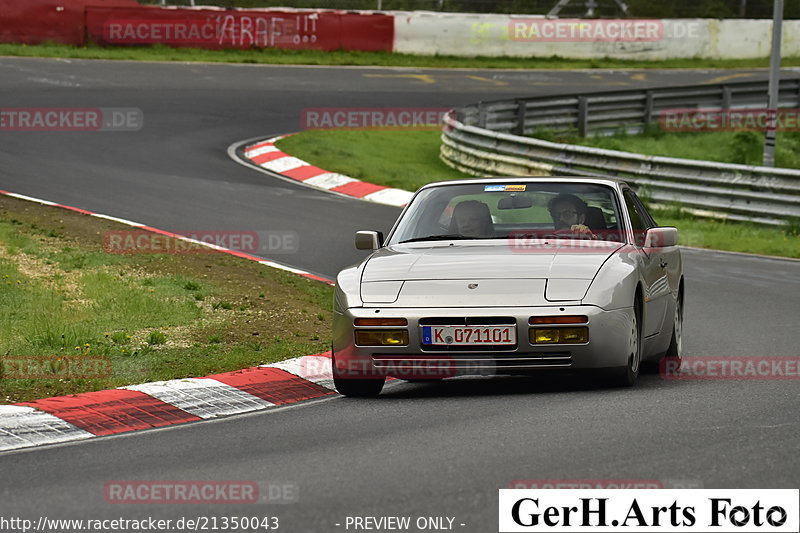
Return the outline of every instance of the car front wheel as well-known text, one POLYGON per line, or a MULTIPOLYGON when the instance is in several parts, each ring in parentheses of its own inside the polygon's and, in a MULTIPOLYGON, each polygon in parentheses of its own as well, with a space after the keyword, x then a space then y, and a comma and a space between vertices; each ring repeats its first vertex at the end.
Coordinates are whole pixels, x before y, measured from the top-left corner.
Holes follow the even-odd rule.
POLYGON ((334 384, 337 391, 341 394, 345 396, 366 398, 377 397, 380 393, 385 382, 385 378, 376 379, 372 378, 365 378, 355 375, 348 375, 340 371, 337 367, 335 353, 332 356, 332 372, 334 384))
POLYGON ((614 385, 619 386, 628 387, 632 386, 636 383, 640 371, 642 350, 641 334, 642 322, 641 304, 637 300, 634 305, 634 312, 631 327, 630 337, 628 349, 628 361, 626 365, 617 369, 612 372, 611 380, 614 385))
POLYGON ((666 352, 651 360, 643 363, 643 370, 649 373, 658 373, 664 371, 665 361, 670 361, 671 364, 675 363, 675 368, 679 368, 682 360, 683 314, 683 303, 682 298, 680 295, 676 302, 676 309, 673 318, 673 322, 670 342, 666 352))
POLYGON ((673 325, 672 337, 668 348, 665 357, 672 358, 680 362, 682 357, 682 341, 683 319, 683 306, 682 297, 679 297, 676 303, 676 308, 673 325))

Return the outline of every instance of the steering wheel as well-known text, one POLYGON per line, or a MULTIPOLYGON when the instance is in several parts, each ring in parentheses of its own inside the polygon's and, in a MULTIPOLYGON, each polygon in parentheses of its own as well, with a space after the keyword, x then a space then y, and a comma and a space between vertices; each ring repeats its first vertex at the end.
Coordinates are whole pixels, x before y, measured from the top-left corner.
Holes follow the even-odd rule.
POLYGON ((563 229, 557 229, 550 233, 544 235, 544 238, 556 238, 570 237, 582 239, 591 239, 592 235, 588 233, 577 232, 567 228, 563 229))
POLYGON ((558 229, 553 231, 550 233, 546 233, 544 236, 545 239, 557 239, 561 237, 579 237, 583 234, 570 230, 572 229, 558 229))

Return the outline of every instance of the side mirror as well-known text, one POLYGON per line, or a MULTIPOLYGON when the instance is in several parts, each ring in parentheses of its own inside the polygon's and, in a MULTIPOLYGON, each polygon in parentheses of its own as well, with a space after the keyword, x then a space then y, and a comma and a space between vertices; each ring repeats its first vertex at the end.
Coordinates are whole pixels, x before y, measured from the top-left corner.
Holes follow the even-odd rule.
POLYGON ((645 237, 644 248, 663 248, 677 245, 678 241, 678 230, 673 227, 658 227, 647 230, 645 237))
POLYGON ((383 242, 383 236, 381 232, 373 231, 357 231, 355 237, 355 245, 358 250, 376 250, 382 246, 383 242))

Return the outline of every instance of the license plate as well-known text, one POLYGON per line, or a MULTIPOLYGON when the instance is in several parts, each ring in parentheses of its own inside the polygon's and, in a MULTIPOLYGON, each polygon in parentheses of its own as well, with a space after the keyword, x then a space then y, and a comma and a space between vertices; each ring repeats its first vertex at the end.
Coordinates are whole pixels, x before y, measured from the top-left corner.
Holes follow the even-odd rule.
POLYGON ((516 327, 512 325, 506 326, 422 326, 422 345, 429 345, 479 346, 484 345, 516 345, 516 327))

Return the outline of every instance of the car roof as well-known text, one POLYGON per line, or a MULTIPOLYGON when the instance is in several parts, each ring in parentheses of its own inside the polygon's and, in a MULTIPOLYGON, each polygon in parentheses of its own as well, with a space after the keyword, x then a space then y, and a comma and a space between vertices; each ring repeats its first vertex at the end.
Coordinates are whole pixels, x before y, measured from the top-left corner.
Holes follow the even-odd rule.
POLYGON ((595 184, 610 186, 616 188, 620 186, 627 185, 625 181, 609 178, 582 177, 580 176, 500 176, 502 177, 472 178, 440 181, 427 184, 420 188, 420 190, 432 187, 456 185, 469 184, 479 184, 484 183, 488 184, 513 182, 516 183, 534 183, 539 182, 556 183, 595 184))

